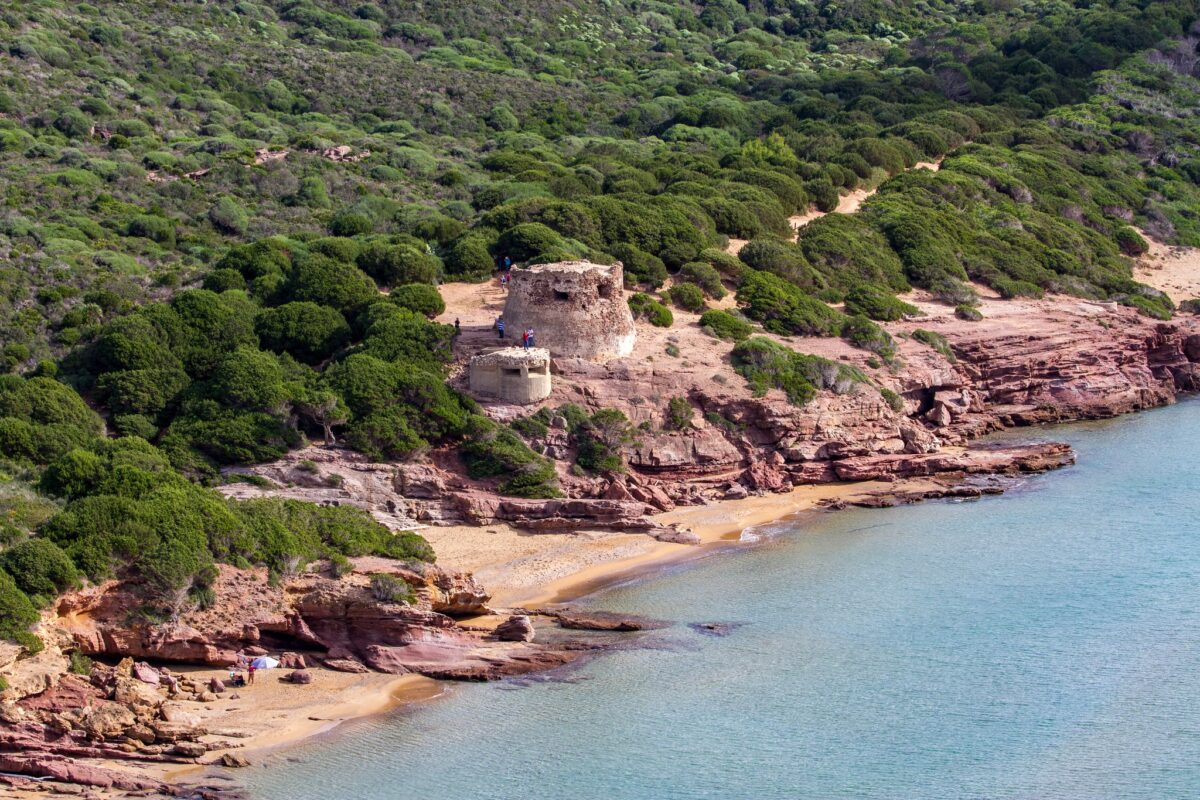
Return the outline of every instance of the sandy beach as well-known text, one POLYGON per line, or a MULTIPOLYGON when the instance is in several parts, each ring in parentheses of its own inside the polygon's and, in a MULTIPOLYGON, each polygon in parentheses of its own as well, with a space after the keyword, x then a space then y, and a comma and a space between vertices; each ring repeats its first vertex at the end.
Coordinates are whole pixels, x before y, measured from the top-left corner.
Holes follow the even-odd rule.
MULTIPOLYGON (((898 483, 868 482, 849 484, 829 484, 798 487, 786 493, 723 501, 709 505, 683 507, 655 516, 657 522, 676 525, 699 536, 701 544, 689 545, 661 542, 644 535, 601 531, 583 531, 567 533, 527 533, 502 524, 478 528, 461 526, 423 529, 422 534, 433 544, 441 566, 472 571, 493 594, 493 608, 534 607, 577 599, 611 584, 686 560, 708 555, 714 547, 736 546, 745 530, 815 509, 820 502, 836 499, 849 500, 898 489, 898 483)), ((933 488, 934 483, 913 481, 904 484, 905 489, 933 488)))

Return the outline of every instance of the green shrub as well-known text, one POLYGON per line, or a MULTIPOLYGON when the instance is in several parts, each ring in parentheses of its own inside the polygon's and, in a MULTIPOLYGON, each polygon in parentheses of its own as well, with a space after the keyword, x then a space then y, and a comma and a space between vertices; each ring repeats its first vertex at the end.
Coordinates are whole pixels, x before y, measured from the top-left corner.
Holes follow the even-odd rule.
POLYGON ((128 224, 126 230, 127 235, 149 239, 170 248, 174 247, 176 242, 175 223, 171 220, 162 217, 147 215, 140 215, 133 218, 128 224))
POLYGON ((890 363, 894 361, 896 354, 895 344, 891 336, 878 325, 864 316, 859 315, 846 318, 841 331, 841 336, 855 346, 874 353, 886 362, 890 363))
POLYGON ((557 478, 553 462, 536 454, 510 429, 501 426, 484 417, 476 415, 469 420, 466 441, 458 448, 470 476, 476 478, 504 477, 500 489, 501 493, 519 497, 544 498, 560 496, 557 478))
POLYGON ((1044 296, 1045 291, 1041 287, 1027 281, 998 278, 991 282, 992 287, 1005 299, 1011 299, 1019 297, 1025 297, 1040 298, 1044 296))
POLYGON ((626 284, 631 286, 641 284, 653 289, 661 287, 668 277, 668 272, 664 263, 661 258, 628 244, 623 243, 611 247, 610 251, 615 258, 622 262, 626 284))
POLYGON ((326 185, 323 179, 318 176, 310 176, 301 180, 295 199, 295 204, 312 209, 324 209, 329 208, 331 204, 326 185))
POLYGON ((904 273, 903 264, 882 233, 861 215, 831 214, 806 224, 801 233, 799 247, 814 270, 822 276, 825 283, 845 290, 860 284, 867 284, 890 292, 904 292, 910 288, 904 273))
POLYGON ((308 301, 287 303, 261 312, 255 322, 255 329, 264 348, 279 353, 287 352, 304 363, 315 364, 327 358, 350 340, 351 330, 343 315, 333 308, 308 301))
POLYGON ((437 257, 412 245, 391 245, 384 242, 373 242, 363 248, 357 259, 358 266, 378 283, 385 286, 417 283, 436 284, 442 270, 441 262, 437 257))
POLYGON ((957 363, 957 359, 950 346, 948 341, 944 335, 931 331, 923 329, 917 329, 912 332, 912 338, 927 345, 945 357, 951 363, 957 363))
POLYGON ((451 247, 445 257, 445 268, 447 275, 461 280, 478 282, 487 279, 494 270, 495 264, 488 250, 488 243, 485 237, 473 232, 458 238, 451 247))
POLYGON ((415 283, 396 287, 390 294, 391 301, 403 307, 432 319, 445 311, 445 303, 437 287, 427 284, 415 283))
POLYGON ((235 235, 244 235, 249 227, 249 217, 246 211, 231 197, 225 196, 218 199, 209 210, 208 217, 215 228, 224 233, 235 235))
POLYGON ((207 274, 203 279, 202 288, 217 293, 232 290, 244 290, 248 287, 246 281, 241 273, 233 269, 225 268, 215 270, 207 274))
POLYGON ((834 336, 840 333, 844 316, 824 303, 804 293, 800 288, 777 276, 766 272, 751 271, 745 277, 737 292, 738 305, 742 306, 747 317, 761 323, 767 330, 777 334, 792 335, 834 336))
POLYGON ((374 222, 365 214, 353 212, 342 212, 335 216, 329 226, 330 233, 335 236, 346 237, 352 237, 371 233, 374 228, 374 222))
POLYGON ((595 473, 623 473, 625 465, 622 449, 636 441, 634 429, 625 415, 617 409, 601 409, 593 414, 575 429, 577 451, 576 462, 582 469, 595 473))
POLYGON ((811 267, 800 248, 794 244, 776 239, 756 239, 746 244, 738 254, 739 258, 753 270, 774 275, 795 286, 815 290, 824 288, 825 283, 811 267))
POLYGON ((370 581, 370 590, 373 597, 378 601, 384 603, 396 603, 406 605, 413 605, 416 601, 416 596, 411 586, 404 580, 396 576, 387 574, 378 573, 372 575, 370 581))
POLYGON ((1161 320, 1169 320, 1172 315, 1171 301, 1164 296, 1160 297, 1141 295, 1134 295, 1124 298, 1121 302, 1138 310, 1142 315, 1161 320))
POLYGON ((59 113, 53 122, 54 127, 68 137, 73 139, 86 137, 91 133, 92 121, 89 117, 77 109, 68 108, 59 113))
POLYGON ((751 325, 744 320, 725 310, 712 309, 701 315, 699 322, 701 328, 715 337, 730 341, 741 341, 749 337, 753 330, 751 325))
POLYGON ((903 413, 905 406, 903 398, 894 391, 882 386, 879 390, 881 396, 893 411, 897 413, 903 413))
POLYGON ((983 319, 983 315, 979 309, 972 305, 964 304, 960 304, 955 307, 955 316, 960 319, 967 321, 979 321, 983 319))
POLYGON ((497 244, 498 252, 513 259, 513 263, 530 261, 546 255, 563 252, 566 248, 565 240, 555 231, 542 223, 523 223, 510 228, 502 233, 497 244))
POLYGON ((549 431, 549 423, 552 415, 548 408, 543 407, 534 413, 523 417, 519 417, 510 423, 513 430, 527 438, 531 438, 545 436, 549 431))
POLYGON ((69 669, 72 673, 83 676, 89 676, 93 669, 94 664, 91 658, 76 650, 71 652, 70 656, 69 669))
POLYGON ((24 593, 31 598, 37 597, 45 604, 62 592, 78 583, 78 574, 73 563, 65 552, 52 542, 40 537, 35 537, 26 540, 0 553, 0 567, 8 573, 24 593))
POLYGON ((735 370, 744 377, 756 395, 765 394, 771 387, 783 390, 791 402, 797 405, 803 405, 812 400, 820 389, 828 389, 840 394, 852 392, 856 384, 866 382, 866 377, 853 367, 816 356, 797 353, 764 337, 754 337, 736 345, 730 356, 735 370))
POLYGON ((686 397, 677 396, 670 399, 667 405, 665 417, 665 423, 667 427, 674 430, 681 431, 691 428, 694 415, 694 409, 686 397))
POLYGON ((1114 237, 1117 244, 1125 255, 1132 257, 1141 256, 1148 252, 1149 246, 1145 239, 1135 230, 1130 227, 1126 226, 1118 229, 1115 233, 1114 237))
POLYGON ((705 294, 698 285, 688 283, 674 285, 667 293, 670 299, 675 306, 694 313, 699 313, 706 308, 705 294))
POLYGON ((848 314, 865 316, 872 320, 883 321, 895 321, 908 316, 918 316, 922 314, 918 308, 897 298, 890 293, 874 285, 862 284, 851 289, 845 296, 845 307, 848 314))
POLYGON ((715 300, 719 300, 727 294, 723 286, 720 273, 712 265, 702 262, 689 262, 682 266, 677 276, 677 280, 687 281, 700 287, 706 296, 715 300))
POLYGON ((646 319, 652 326, 667 328, 673 324, 673 315, 670 309, 653 299, 650 295, 638 292, 630 296, 628 303, 635 319, 646 319))
POLYGON ((13 578, 0 568, 0 639, 15 641, 31 653, 40 651, 42 644, 38 638, 29 632, 29 628, 40 619, 37 611, 26 594, 20 590, 13 578))
POLYGON ((287 288, 288 299, 295 301, 308 301, 333 308, 345 314, 353 313, 380 296, 373 280, 355 266, 318 254, 311 254, 303 257, 297 257, 287 288))

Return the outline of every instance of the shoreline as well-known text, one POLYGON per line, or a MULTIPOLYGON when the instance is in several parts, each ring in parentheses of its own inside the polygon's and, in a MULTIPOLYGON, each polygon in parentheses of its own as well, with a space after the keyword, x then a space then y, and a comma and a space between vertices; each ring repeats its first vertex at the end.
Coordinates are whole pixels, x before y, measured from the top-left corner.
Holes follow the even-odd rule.
POLYGON ((643 552, 615 560, 594 564, 554 580, 535 590, 522 593, 505 592, 503 587, 497 587, 496 600, 510 607, 550 606, 577 600, 620 583, 743 544, 741 536, 748 529, 780 522, 806 512, 816 511, 822 501, 840 500, 848 502, 900 489, 917 490, 933 488, 937 484, 927 479, 889 482, 879 481, 804 485, 784 493, 752 496, 740 499, 718 501, 710 505, 680 507, 654 516, 657 522, 676 525, 699 536, 700 544, 678 544, 650 539, 643 552))
MULTIPOLYGON (((641 541, 631 554, 587 564, 533 590, 496 584, 493 603, 502 614, 504 609, 550 607, 580 599, 611 587, 650 576, 730 549, 757 544, 741 539, 744 531, 819 511, 819 502, 833 500, 850 501, 903 489, 920 490, 939 485, 923 478, 892 482, 876 481, 799 486, 788 492, 721 501, 709 505, 680 507, 655 518, 688 528, 700 537, 700 544, 662 543, 643 534, 612 534, 593 538, 585 534, 515 534, 533 537, 572 536, 578 553, 611 551, 607 539, 631 537, 641 541)), ((323 699, 315 704, 301 702, 281 703, 279 697, 292 689, 272 675, 262 680, 273 688, 263 699, 255 716, 270 718, 270 727, 238 740, 234 746, 209 751, 206 764, 142 766, 137 770, 167 782, 187 784, 210 782, 213 778, 237 783, 236 772, 219 764, 225 753, 247 757, 253 766, 261 766, 261 759, 282 754, 291 748, 334 731, 344 723, 407 709, 437 699, 451 691, 446 682, 411 674, 398 676, 379 673, 349 674, 311 667, 315 680, 306 690, 320 690, 323 699)), ((217 730, 237 724, 228 705, 234 701, 224 698, 211 710, 217 730)), ((187 671, 204 677, 219 676, 225 671, 201 668, 187 671)), ((515 575, 522 568, 521 560, 507 565, 515 575)), ((106 764, 120 769, 129 765, 106 764)))

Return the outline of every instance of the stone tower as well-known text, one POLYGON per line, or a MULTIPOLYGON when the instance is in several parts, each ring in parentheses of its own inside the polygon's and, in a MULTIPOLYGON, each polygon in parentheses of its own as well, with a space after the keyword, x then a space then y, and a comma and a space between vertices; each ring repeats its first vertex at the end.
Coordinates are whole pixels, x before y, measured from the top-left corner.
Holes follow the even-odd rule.
POLYGON ((519 342, 523 330, 534 328, 536 346, 547 348, 555 357, 575 357, 600 362, 627 356, 632 352, 636 337, 634 322, 623 292, 623 266, 619 263, 607 266, 580 261, 538 265, 512 270, 504 313, 507 333, 519 342))

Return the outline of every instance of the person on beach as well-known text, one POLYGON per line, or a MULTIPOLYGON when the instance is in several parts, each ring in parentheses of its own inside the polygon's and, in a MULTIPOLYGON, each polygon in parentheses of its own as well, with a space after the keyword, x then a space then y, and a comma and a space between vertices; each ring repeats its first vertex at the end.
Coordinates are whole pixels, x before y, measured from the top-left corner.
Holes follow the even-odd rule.
POLYGON ((503 317, 499 316, 496 320, 495 327, 497 331, 499 339, 504 339, 504 333, 505 325, 503 317))
POLYGON ((454 319, 455 336, 461 335, 461 326, 459 318, 454 319))
POLYGON ((254 684, 255 678, 256 669, 252 663, 248 666, 247 675, 247 684, 250 685, 254 684))

